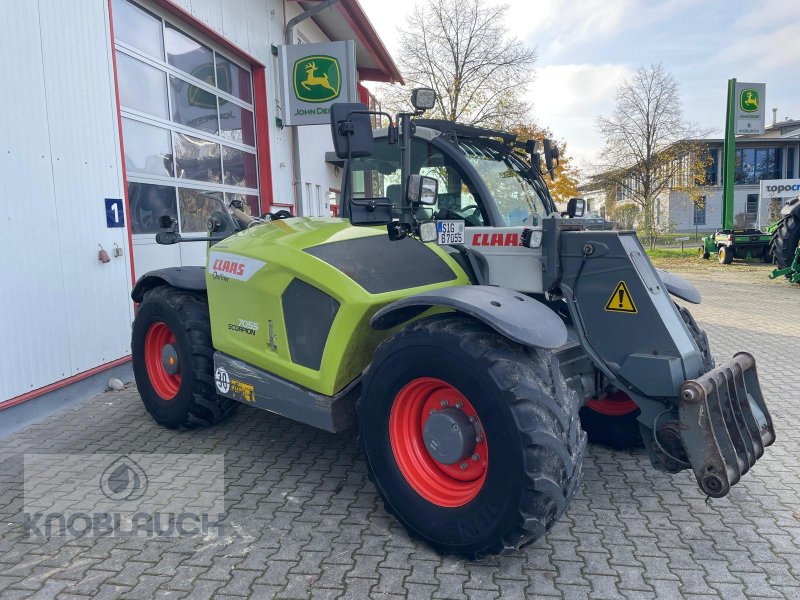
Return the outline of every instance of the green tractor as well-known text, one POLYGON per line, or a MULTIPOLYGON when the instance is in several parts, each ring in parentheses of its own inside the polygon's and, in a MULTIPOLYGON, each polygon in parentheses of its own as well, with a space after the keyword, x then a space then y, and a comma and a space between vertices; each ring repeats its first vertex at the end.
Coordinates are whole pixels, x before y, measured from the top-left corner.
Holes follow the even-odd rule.
POLYGON ((786 277, 791 283, 800 283, 800 195, 790 201, 781 209, 781 219, 770 227, 771 238, 770 253, 777 267, 771 274, 770 278, 786 277))
MULTIPOLYGON (((242 403, 336 433, 356 426, 368 472, 389 511, 414 535, 440 551, 472 557, 516 548, 544 535, 561 517, 577 489, 586 442, 578 411, 587 406, 596 418, 583 421, 594 436, 615 439, 631 435, 643 442, 654 468, 673 474, 690 468, 704 494, 724 497, 776 438, 761 391, 753 356, 742 351, 715 368, 704 333, 672 296, 697 304, 701 296, 688 281, 653 268, 634 232, 588 231, 583 225, 581 200, 572 200, 565 215, 558 212, 542 176, 557 165, 558 151, 548 139, 540 145, 520 142, 512 134, 418 118, 434 104, 433 90, 419 89, 411 96, 415 111, 392 116, 367 110, 363 104, 334 104, 331 111, 331 129, 337 156, 345 168, 343 218, 252 218, 223 203, 208 219, 207 267, 161 269, 142 276, 131 293, 138 306, 132 334, 133 368, 143 404, 157 422, 169 428, 203 427, 220 422, 242 403), (373 131, 370 120, 376 113, 388 120, 388 128, 373 131)), ((174 220, 165 217, 159 243, 190 242, 176 233, 174 220)))

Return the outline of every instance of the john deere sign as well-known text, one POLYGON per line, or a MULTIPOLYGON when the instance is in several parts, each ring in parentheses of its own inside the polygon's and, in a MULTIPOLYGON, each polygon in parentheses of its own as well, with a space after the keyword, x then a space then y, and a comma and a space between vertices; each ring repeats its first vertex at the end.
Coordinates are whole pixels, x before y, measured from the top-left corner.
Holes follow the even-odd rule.
POLYGON ((353 41, 343 41, 320 44, 302 44, 279 47, 279 58, 282 72, 284 108, 283 115, 284 124, 292 126, 329 123, 329 107, 334 102, 356 102, 355 46, 353 41))
POLYGON ((765 94, 765 83, 752 83, 736 82, 735 131, 736 135, 747 134, 763 134, 765 122, 764 100, 765 94))

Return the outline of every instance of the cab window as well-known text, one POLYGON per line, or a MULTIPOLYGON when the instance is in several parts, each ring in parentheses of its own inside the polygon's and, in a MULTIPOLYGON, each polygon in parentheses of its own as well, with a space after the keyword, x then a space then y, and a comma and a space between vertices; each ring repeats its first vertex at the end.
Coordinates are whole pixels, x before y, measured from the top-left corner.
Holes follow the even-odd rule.
MULTIPOLYGON (((460 167, 451 159, 427 141, 416 139, 412 139, 412 172, 436 178, 439 182, 438 193, 438 202, 436 206, 420 208, 417 216, 422 219, 453 220, 464 220, 467 226, 482 226, 488 222, 483 204, 476 188, 460 167)), ((353 198, 374 197, 386 197, 398 208, 401 203, 400 168, 400 151, 398 145, 389 145, 386 139, 376 139, 374 152, 371 156, 353 160, 353 198)))

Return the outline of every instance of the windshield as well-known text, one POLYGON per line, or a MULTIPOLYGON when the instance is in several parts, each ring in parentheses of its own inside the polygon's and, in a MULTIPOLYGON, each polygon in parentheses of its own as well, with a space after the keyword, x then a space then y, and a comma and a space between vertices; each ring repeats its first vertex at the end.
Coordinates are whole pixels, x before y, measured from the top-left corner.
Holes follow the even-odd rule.
POLYGON ((496 204, 499 213, 507 226, 541 226, 542 219, 548 212, 542 184, 532 179, 528 172, 528 166, 510 152, 482 142, 467 140, 459 142, 459 146, 467 159, 474 167, 484 181, 496 204))

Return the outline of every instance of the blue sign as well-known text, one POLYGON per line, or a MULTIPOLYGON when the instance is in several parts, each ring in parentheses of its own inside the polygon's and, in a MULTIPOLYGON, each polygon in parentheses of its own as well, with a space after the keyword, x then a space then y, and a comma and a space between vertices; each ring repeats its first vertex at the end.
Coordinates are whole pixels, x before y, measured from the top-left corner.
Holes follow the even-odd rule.
POLYGON ((124 218, 123 203, 122 199, 116 198, 105 198, 105 208, 107 224, 107 228, 120 228, 125 226, 124 218))

